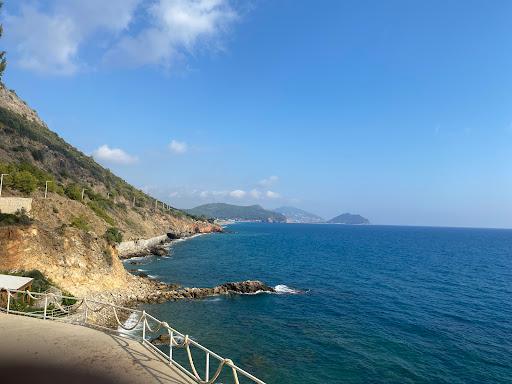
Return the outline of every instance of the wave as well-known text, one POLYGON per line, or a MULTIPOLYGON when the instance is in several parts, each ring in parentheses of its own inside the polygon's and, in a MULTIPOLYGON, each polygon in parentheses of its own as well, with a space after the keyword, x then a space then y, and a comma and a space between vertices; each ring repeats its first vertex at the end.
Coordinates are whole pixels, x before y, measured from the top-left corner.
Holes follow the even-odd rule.
POLYGON ((278 294, 298 294, 303 293, 303 291, 294 289, 289 287, 288 286, 283 284, 279 284, 274 287, 275 292, 278 294))
MULTIPOLYGON (((123 324, 125 328, 130 328, 134 326, 140 318, 140 314, 136 312, 132 312, 128 318, 127 318, 123 324)), ((123 333, 128 334, 130 335, 139 333, 142 328, 142 322, 139 322, 139 323, 134 329, 130 330, 126 330, 124 329, 120 326, 118 326, 118 333, 123 333)))
POLYGON ((175 239, 172 240, 170 244, 171 246, 174 244, 182 242, 193 239, 194 238, 204 235, 208 234, 206 233, 199 233, 186 237, 175 239))

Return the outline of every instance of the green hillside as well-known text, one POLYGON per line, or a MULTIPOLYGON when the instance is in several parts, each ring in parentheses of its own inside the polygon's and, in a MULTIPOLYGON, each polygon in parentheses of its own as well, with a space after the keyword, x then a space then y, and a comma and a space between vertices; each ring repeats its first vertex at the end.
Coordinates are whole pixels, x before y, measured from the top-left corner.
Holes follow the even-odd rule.
POLYGON ((266 210, 259 205, 241 206, 222 203, 212 203, 203 205, 187 210, 188 213, 197 216, 203 216, 208 218, 238 220, 249 220, 269 222, 286 222, 286 217, 279 213, 267 210, 266 210))
POLYGON ((132 237, 144 237, 167 231, 171 224, 179 228, 179 220, 185 219, 188 225, 195 221, 193 217, 186 213, 154 199, 142 191, 134 187, 99 164, 91 157, 86 155, 65 141, 55 133, 51 131, 32 109, 12 91, 0 84, 0 173, 7 174, 3 179, 3 196, 14 195, 41 198, 44 193, 46 183, 48 180, 48 191, 61 198, 74 200, 84 205, 88 213, 100 219, 106 226, 117 227, 132 237))
POLYGON ((369 220, 358 214, 356 214, 344 213, 328 221, 328 223, 337 224, 357 225, 366 224, 370 224, 369 220))

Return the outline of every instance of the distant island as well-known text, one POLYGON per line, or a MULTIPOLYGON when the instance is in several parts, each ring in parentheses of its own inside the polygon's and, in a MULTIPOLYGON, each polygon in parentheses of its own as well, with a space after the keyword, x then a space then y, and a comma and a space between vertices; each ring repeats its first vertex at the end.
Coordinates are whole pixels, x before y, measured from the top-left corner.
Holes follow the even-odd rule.
POLYGON ((355 214, 345 213, 331 219, 326 223, 335 224, 357 225, 367 224, 370 224, 369 220, 358 214, 355 214))
POLYGON ((278 212, 286 217, 286 222, 291 223, 324 223, 325 219, 317 215, 303 210, 298 208, 288 206, 284 206, 273 210, 274 212, 278 212))
POLYGON ((246 221, 256 221, 273 223, 276 222, 282 223, 286 222, 286 217, 280 213, 264 209, 264 208, 259 205, 241 206, 224 203, 211 203, 207 204, 201 205, 191 209, 185 210, 187 213, 195 216, 209 218, 225 220, 246 221))

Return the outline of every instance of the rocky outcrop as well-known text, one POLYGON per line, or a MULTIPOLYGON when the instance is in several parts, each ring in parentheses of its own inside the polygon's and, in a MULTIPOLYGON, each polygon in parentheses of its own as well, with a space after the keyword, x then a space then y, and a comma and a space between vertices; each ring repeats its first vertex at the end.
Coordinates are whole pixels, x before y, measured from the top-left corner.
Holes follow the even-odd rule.
POLYGON ((172 300, 191 299, 199 299, 213 296, 235 294, 247 294, 270 293, 274 293, 275 289, 260 281, 254 280, 246 280, 248 281, 226 283, 212 288, 178 288, 174 285, 169 285, 159 282, 153 282, 154 286, 149 291, 138 296, 130 297, 133 301, 149 303, 161 303, 172 300))
POLYGON ((147 239, 141 239, 121 242, 117 247, 118 252, 121 259, 140 256, 144 256, 152 253, 153 250, 161 249, 161 245, 162 246, 169 243, 170 241, 169 237, 165 234, 147 239))
POLYGON ((214 232, 222 232, 222 227, 216 226, 208 226, 200 227, 198 226, 194 228, 194 232, 184 232, 178 233, 170 232, 165 235, 163 235, 147 239, 143 239, 127 241, 120 243, 117 247, 120 259, 127 259, 135 257, 141 257, 151 255, 163 256, 168 255, 171 242, 175 240, 189 237, 195 235, 214 232))
POLYGON ((36 111, 31 108, 22 100, 17 96, 14 90, 9 90, 4 86, 0 84, 0 105, 5 108, 11 111, 24 117, 28 120, 46 126, 46 125, 39 117, 36 111))

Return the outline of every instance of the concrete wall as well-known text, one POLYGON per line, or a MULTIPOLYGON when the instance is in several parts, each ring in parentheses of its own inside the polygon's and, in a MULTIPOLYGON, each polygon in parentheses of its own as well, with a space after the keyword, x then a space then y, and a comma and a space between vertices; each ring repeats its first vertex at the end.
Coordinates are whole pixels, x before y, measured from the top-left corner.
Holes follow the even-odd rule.
POLYGON ((23 208, 28 212, 32 211, 31 210, 32 204, 32 198, 7 197, 0 197, 0 212, 3 213, 14 214, 19 210, 23 208))
POLYGON ((159 244, 168 240, 168 236, 166 235, 159 236, 147 239, 143 239, 132 241, 125 241, 120 243, 117 248, 121 257, 132 254, 134 254, 145 251, 149 248, 159 244))

